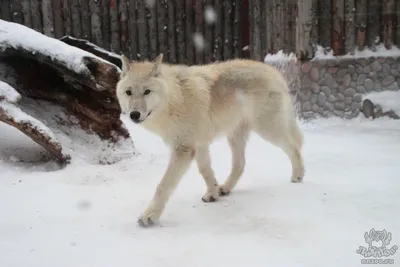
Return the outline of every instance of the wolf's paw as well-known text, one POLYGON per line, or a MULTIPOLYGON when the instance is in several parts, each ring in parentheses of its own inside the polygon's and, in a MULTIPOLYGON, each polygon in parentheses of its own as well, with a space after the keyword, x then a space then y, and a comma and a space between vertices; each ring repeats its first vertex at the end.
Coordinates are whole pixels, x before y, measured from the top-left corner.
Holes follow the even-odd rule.
POLYGON ((291 178, 291 182, 296 183, 302 182, 303 181, 303 177, 301 176, 296 176, 291 178))
POLYGON ((156 223, 159 219, 161 215, 162 211, 162 209, 157 207, 156 205, 151 204, 142 214, 138 219, 137 221, 139 225, 143 227, 147 227, 152 225, 156 223))
POLYGON ((207 203, 210 202, 214 202, 218 200, 219 196, 218 190, 214 190, 213 192, 208 192, 202 197, 202 201, 207 203))
POLYGON ((226 186, 226 185, 221 185, 219 188, 219 194, 220 196, 224 196, 229 195, 229 194, 231 190, 231 189, 226 186))

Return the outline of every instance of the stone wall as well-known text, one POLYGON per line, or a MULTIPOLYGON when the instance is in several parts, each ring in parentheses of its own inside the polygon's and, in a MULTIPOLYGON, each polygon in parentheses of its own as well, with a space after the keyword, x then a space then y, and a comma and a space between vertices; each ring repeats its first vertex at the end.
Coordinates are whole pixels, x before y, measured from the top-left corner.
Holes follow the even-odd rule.
POLYGON ((343 58, 315 59, 311 61, 294 63, 298 69, 297 73, 291 73, 297 76, 300 81, 300 85, 295 88, 291 85, 291 90, 296 92, 299 114, 302 118, 323 117, 337 116, 344 118, 352 118, 358 115, 362 102, 363 94, 374 91, 395 90, 399 90, 400 82, 400 57, 393 57, 343 58))

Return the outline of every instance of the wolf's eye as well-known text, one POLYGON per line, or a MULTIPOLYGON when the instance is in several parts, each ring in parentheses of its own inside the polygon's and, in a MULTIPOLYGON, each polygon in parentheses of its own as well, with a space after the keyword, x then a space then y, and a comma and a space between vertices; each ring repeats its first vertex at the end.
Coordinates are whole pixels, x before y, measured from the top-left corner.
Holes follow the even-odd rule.
POLYGON ((148 89, 144 91, 144 95, 146 95, 150 94, 151 91, 148 89))
POLYGON ((132 95, 132 94, 131 90, 127 90, 126 93, 128 96, 132 95))

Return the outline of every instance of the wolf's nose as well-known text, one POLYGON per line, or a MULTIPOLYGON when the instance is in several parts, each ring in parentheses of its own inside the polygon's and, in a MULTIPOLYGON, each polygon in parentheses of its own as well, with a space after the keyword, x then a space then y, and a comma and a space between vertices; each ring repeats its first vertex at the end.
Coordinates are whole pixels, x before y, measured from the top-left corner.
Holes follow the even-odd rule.
POLYGON ((140 112, 136 111, 132 111, 130 114, 130 118, 134 121, 138 121, 139 120, 141 115, 140 112))

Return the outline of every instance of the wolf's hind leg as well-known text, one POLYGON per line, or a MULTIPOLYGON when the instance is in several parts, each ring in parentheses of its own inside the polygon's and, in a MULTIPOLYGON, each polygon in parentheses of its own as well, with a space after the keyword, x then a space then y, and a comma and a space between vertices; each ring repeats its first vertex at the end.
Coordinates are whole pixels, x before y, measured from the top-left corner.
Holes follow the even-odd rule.
POLYGON ((247 122, 241 122, 234 132, 228 136, 228 142, 231 149, 232 155, 232 167, 231 172, 224 184, 220 186, 220 194, 225 195, 229 194, 231 190, 235 187, 240 178, 243 173, 245 165, 245 150, 248 138, 249 138, 249 127, 247 122))
POLYGON ((218 188, 218 184, 211 166, 211 161, 210 157, 209 148, 208 146, 202 146, 196 150, 196 162, 198 166, 199 171, 203 178, 205 182, 207 187, 207 191, 206 194, 201 198, 205 202, 213 202, 217 200, 219 196, 218 188))

